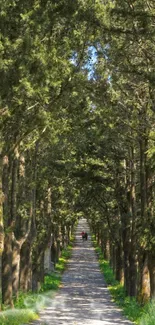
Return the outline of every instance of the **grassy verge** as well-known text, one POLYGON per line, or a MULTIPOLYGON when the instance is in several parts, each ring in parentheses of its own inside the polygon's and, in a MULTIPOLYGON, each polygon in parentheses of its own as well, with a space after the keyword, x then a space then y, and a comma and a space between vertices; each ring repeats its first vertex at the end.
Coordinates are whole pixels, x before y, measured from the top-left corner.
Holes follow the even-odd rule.
POLYGON ((144 325, 155 325, 155 301, 153 301, 149 303, 144 306, 142 306, 137 302, 135 298, 127 297, 125 295, 124 289, 122 285, 117 281, 115 280, 113 272, 109 264, 106 260, 104 260, 102 252, 100 248, 95 240, 93 236, 92 237, 93 243, 97 254, 99 259, 100 268, 102 272, 104 275, 105 280, 108 286, 110 292, 113 299, 116 303, 122 310, 123 314, 127 316, 129 320, 133 321, 135 324, 144 325))
POLYGON ((71 255, 73 239, 72 239, 71 243, 66 249, 62 251, 61 257, 56 265, 55 271, 50 274, 45 276, 45 280, 43 284, 39 293, 34 293, 30 292, 25 294, 20 292, 18 299, 15 303, 15 309, 11 310, 5 310, 0 313, 0 325, 18 325, 27 323, 34 320, 38 318, 38 314, 40 310, 50 303, 51 299, 54 295, 54 292, 59 288, 61 281, 62 274, 66 267, 67 262, 71 255))

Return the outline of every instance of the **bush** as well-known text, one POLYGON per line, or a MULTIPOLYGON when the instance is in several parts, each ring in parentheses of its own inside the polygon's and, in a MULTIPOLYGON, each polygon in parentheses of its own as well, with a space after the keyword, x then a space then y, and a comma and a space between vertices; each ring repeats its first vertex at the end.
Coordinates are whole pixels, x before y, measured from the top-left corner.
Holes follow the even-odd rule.
POLYGON ((14 309, 15 310, 10 310, 4 311, 1 313, 0 314, 0 324, 3 325, 19 325, 24 323, 28 323, 29 321, 34 320, 38 318, 38 315, 32 310, 27 309, 22 310, 14 309))
POLYGON ((154 300, 145 306, 143 314, 140 321, 140 325, 155 325, 155 300, 154 300))
POLYGON ((57 290, 59 286, 61 281, 61 277, 60 274, 54 273, 53 272, 50 274, 45 276, 44 284, 42 286, 41 291, 43 292, 51 290, 57 290))

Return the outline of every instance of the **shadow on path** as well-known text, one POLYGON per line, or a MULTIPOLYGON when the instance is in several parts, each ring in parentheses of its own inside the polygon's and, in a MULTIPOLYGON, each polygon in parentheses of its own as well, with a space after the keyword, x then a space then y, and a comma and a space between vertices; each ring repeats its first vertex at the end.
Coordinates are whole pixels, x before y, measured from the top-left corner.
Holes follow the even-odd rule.
POLYGON ((33 322, 32 325, 60 325, 58 324, 68 325, 129 325, 133 324, 122 316, 121 312, 111 300, 111 298, 105 282, 103 276, 100 271, 95 251, 92 245, 90 238, 88 236, 88 240, 83 242, 81 239, 81 234, 82 230, 89 232, 89 228, 85 219, 80 219, 76 232, 75 244, 73 248, 72 256, 68 264, 68 268, 64 273, 62 280, 62 288, 60 288, 58 292, 47 308, 40 313, 40 320, 33 322))

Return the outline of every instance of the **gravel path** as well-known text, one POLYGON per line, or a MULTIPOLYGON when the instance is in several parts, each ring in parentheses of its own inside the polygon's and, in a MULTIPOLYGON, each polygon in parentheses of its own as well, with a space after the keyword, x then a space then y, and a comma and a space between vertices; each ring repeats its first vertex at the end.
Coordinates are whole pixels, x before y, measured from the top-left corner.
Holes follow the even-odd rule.
POLYGON ((80 219, 76 232, 76 238, 73 250, 72 257, 69 262, 67 270, 64 273, 62 280, 62 286, 48 307, 40 313, 40 320, 33 322, 32 325, 63 325, 131 325, 132 323, 123 317, 120 311, 112 301, 105 283, 103 276, 100 271, 96 255, 90 239, 84 242, 81 239, 81 235, 82 230, 89 232, 89 228, 85 219, 80 219))

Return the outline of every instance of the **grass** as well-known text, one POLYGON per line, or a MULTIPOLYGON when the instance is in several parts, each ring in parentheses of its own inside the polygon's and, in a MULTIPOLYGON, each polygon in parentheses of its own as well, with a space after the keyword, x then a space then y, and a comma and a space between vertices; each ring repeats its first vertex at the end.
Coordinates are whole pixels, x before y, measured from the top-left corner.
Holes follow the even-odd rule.
POLYGON ((44 284, 43 284, 41 289, 40 292, 45 292, 51 290, 56 290, 58 289, 61 282, 61 275, 57 273, 52 272, 51 274, 45 276, 44 284))
POLYGON ((153 301, 149 303, 144 306, 141 306, 136 300, 136 298, 126 297, 125 292, 123 287, 119 282, 115 280, 114 276, 113 271, 110 266, 108 261, 104 260, 102 252, 100 247, 98 247, 97 243, 95 240, 94 236, 92 236, 93 243, 97 254, 99 259, 99 263, 101 271, 104 275, 105 280, 108 286, 108 288, 110 292, 113 299, 116 303, 122 310, 123 314, 127 316, 129 320, 133 321, 135 324, 144 325, 155 325, 155 301, 153 301))
POLYGON ((59 257, 59 261, 56 265, 56 271, 60 272, 61 273, 65 270, 68 259, 71 257, 72 245, 71 243, 70 245, 68 245, 67 249, 63 250, 60 259, 59 257))
POLYGON ((33 310, 29 309, 25 310, 26 309, 22 310, 15 309, 13 310, 8 310, 1 313, 3 314, 0 314, 0 324, 3 325, 17 325, 27 323, 38 318, 38 316, 33 310))
POLYGON ((155 300, 152 301, 152 302, 146 305, 144 311, 143 316, 140 321, 140 325, 155 325, 155 300))
POLYGON ((38 318, 38 314, 40 310, 44 308, 50 302, 54 295, 54 292, 59 288, 61 281, 62 274, 66 267, 67 262, 71 255, 73 238, 72 237, 71 244, 64 250, 63 250, 60 258, 58 263, 56 264, 55 271, 50 274, 45 276, 45 280, 43 284, 39 293, 34 293, 30 292, 28 293, 24 293, 20 292, 17 300, 14 304, 15 308, 11 310, 10 309, 2 311, 0 314, 0 325, 20 325, 34 320, 38 318))

